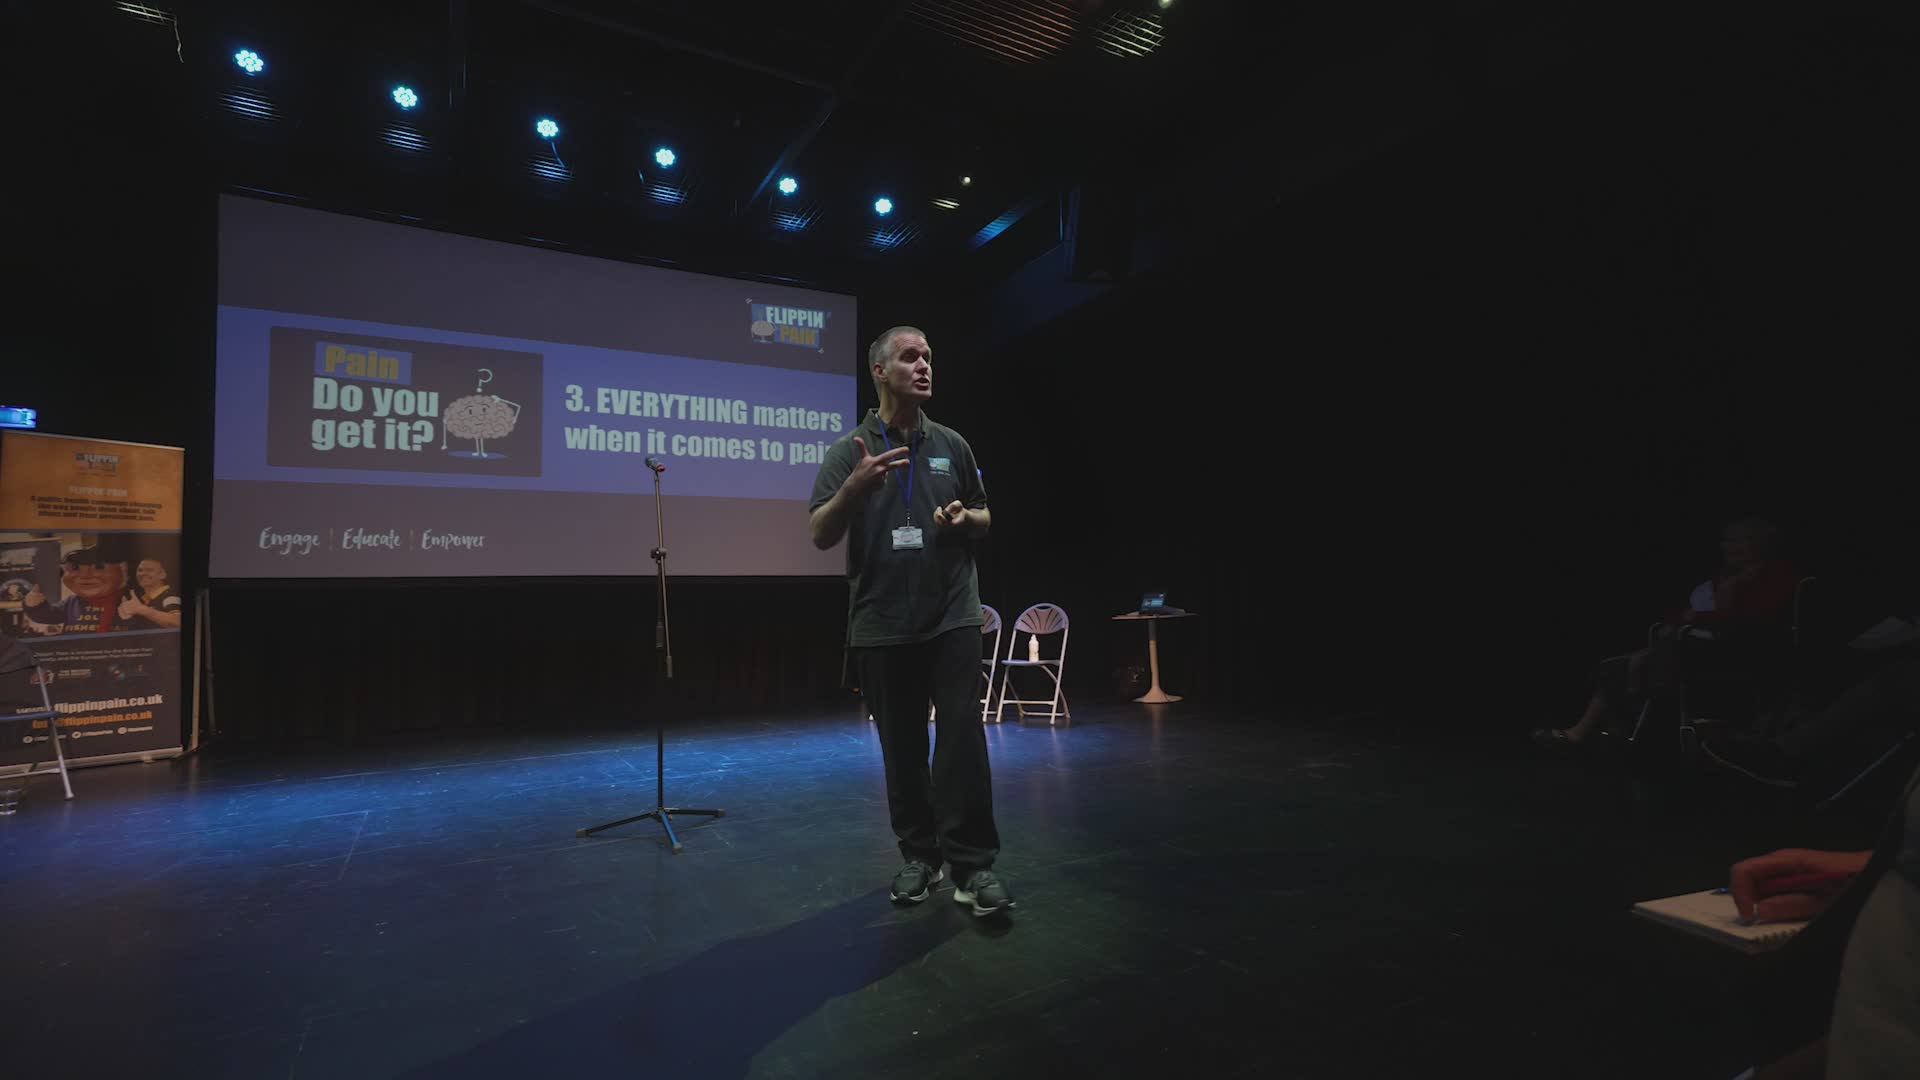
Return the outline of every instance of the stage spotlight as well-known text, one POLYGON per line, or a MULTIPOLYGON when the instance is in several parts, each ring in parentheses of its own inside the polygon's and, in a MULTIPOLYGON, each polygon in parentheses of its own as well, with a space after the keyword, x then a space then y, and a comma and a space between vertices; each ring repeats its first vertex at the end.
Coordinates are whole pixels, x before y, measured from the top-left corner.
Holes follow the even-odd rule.
POLYGON ((396 87, 392 92, 392 100, 403 109, 412 109, 418 104, 418 98, 415 92, 409 87, 402 85, 396 87))
POLYGON ((962 175, 959 179, 960 184, 964 187, 971 186, 973 179, 970 175, 962 175))
POLYGON ((875 213, 881 216, 885 216, 891 213, 894 207, 892 200, 887 197, 883 196, 875 200, 873 206, 875 213))
POLYGON ((1157 4, 1162 10, 1172 7, 1173 0, 1157 0, 1157 4))
POLYGON ((559 134, 559 126, 549 118, 541 118, 536 122, 535 129, 542 138, 553 139, 559 134))
POLYGON ((669 148, 661 147, 655 151, 653 156, 656 163, 662 168, 672 168, 677 160, 675 152, 669 148))
POLYGON ((778 181, 777 188, 782 195, 792 195, 796 193, 798 186, 796 179, 790 176, 785 176, 778 181))
POLYGON ((264 61, 258 54, 249 49, 242 49, 234 54, 234 61, 243 71, 250 75, 256 75, 264 69, 264 61))

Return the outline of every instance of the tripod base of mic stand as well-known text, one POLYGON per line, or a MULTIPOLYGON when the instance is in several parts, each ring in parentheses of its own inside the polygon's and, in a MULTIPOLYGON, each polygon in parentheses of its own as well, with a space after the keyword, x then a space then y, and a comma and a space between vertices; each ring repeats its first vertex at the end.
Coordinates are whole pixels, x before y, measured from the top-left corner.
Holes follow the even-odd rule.
POLYGON ((725 817, 725 811, 718 809, 699 809, 658 807, 643 813, 607 823, 579 829, 575 836, 583 838, 599 832, 637 821, 650 818, 656 820, 662 825, 671 844, 672 851, 676 854, 681 853, 683 846, 675 834, 670 818, 674 815, 693 815, 717 818, 725 817))

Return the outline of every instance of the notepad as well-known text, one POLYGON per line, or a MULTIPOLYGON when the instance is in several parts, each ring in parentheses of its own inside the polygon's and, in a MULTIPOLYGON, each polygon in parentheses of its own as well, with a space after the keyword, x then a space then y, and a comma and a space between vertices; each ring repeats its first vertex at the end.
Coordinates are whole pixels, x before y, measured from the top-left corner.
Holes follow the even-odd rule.
POLYGON ((1678 928, 1750 954, 1769 951, 1782 945, 1807 925, 1806 921, 1786 921, 1744 925, 1738 921, 1737 908, 1731 895, 1710 890, 1636 903, 1632 910, 1635 915, 1678 928))
POLYGON ((1849 648, 1872 651, 1902 646, 1920 639, 1920 623, 1897 617, 1888 617, 1861 633, 1848 643, 1849 648))

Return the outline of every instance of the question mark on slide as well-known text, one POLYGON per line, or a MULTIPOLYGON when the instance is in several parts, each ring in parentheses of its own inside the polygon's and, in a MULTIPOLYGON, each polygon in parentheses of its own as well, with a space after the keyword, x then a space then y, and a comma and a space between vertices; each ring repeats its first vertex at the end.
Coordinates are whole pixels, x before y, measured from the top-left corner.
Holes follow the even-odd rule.
POLYGON ((481 368, 477 370, 485 377, 478 379, 476 386, 475 394, 479 394, 484 392, 484 386, 494 378, 494 373, 489 369, 481 368))
POLYGON ((421 419, 415 421, 413 425, 416 446, 425 446, 430 444, 433 431, 433 425, 431 421, 421 419))

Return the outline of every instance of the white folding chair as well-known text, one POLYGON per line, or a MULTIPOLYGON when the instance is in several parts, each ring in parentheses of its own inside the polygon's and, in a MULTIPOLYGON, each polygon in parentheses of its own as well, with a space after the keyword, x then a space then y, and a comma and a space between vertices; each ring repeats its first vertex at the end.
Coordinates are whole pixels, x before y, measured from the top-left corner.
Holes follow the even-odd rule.
MULTIPOLYGON (((982 605, 983 624, 981 628, 982 638, 992 635, 992 645, 981 662, 986 685, 985 695, 981 699, 982 707, 981 720, 986 721, 993 695, 993 681, 1002 631, 1002 620, 997 610, 987 605, 982 605)), ((936 719, 936 709, 930 703, 928 717, 930 723, 936 719)), ((877 718, 869 711, 867 717, 870 723, 877 723, 877 718)), ((994 719, 997 723, 999 718, 996 712, 994 719)))
POLYGON ((1047 710, 1034 709, 1033 715, 1046 717, 1050 725, 1070 716, 1063 690, 1064 663, 1068 642, 1069 620, 1066 612, 1058 606, 1044 603, 1034 605, 1023 611, 1014 623, 1005 660, 1001 660, 1002 682, 1000 699, 996 712, 997 717, 1007 704, 1014 704, 1022 720, 1029 714, 1026 705, 1047 705, 1047 710), (1017 668, 1036 668, 1047 673, 1053 681, 1054 691, 1050 699, 1009 698, 1011 672, 1017 668), (1048 658, 1044 645, 1024 657, 1018 655, 1024 633, 1032 643, 1059 634, 1060 643, 1058 653, 1048 658))
MULTIPOLYGON (((983 620, 981 631, 983 638, 991 635, 992 641, 982 661, 985 689, 982 699, 981 721, 986 723, 994 693, 994 678, 997 669, 999 648, 1002 636, 1002 621, 998 612, 992 606, 982 605, 983 620)), ((999 719, 997 712, 994 717, 997 723, 999 719)))
POLYGON ((57 715, 51 703, 48 688, 52 676, 28 648, 11 637, 0 638, 0 677, 28 671, 31 682, 38 686, 41 703, 40 710, 15 713, 0 713, 0 721, 47 721, 49 741, 52 745, 54 768, 42 769, 39 763, 33 764, 22 774, 13 774, 21 779, 21 788, 0 791, 0 815, 13 813, 27 782, 34 776, 54 771, 60 775, 67 799, 72 799, 73 795, 58 729, 57 715))

